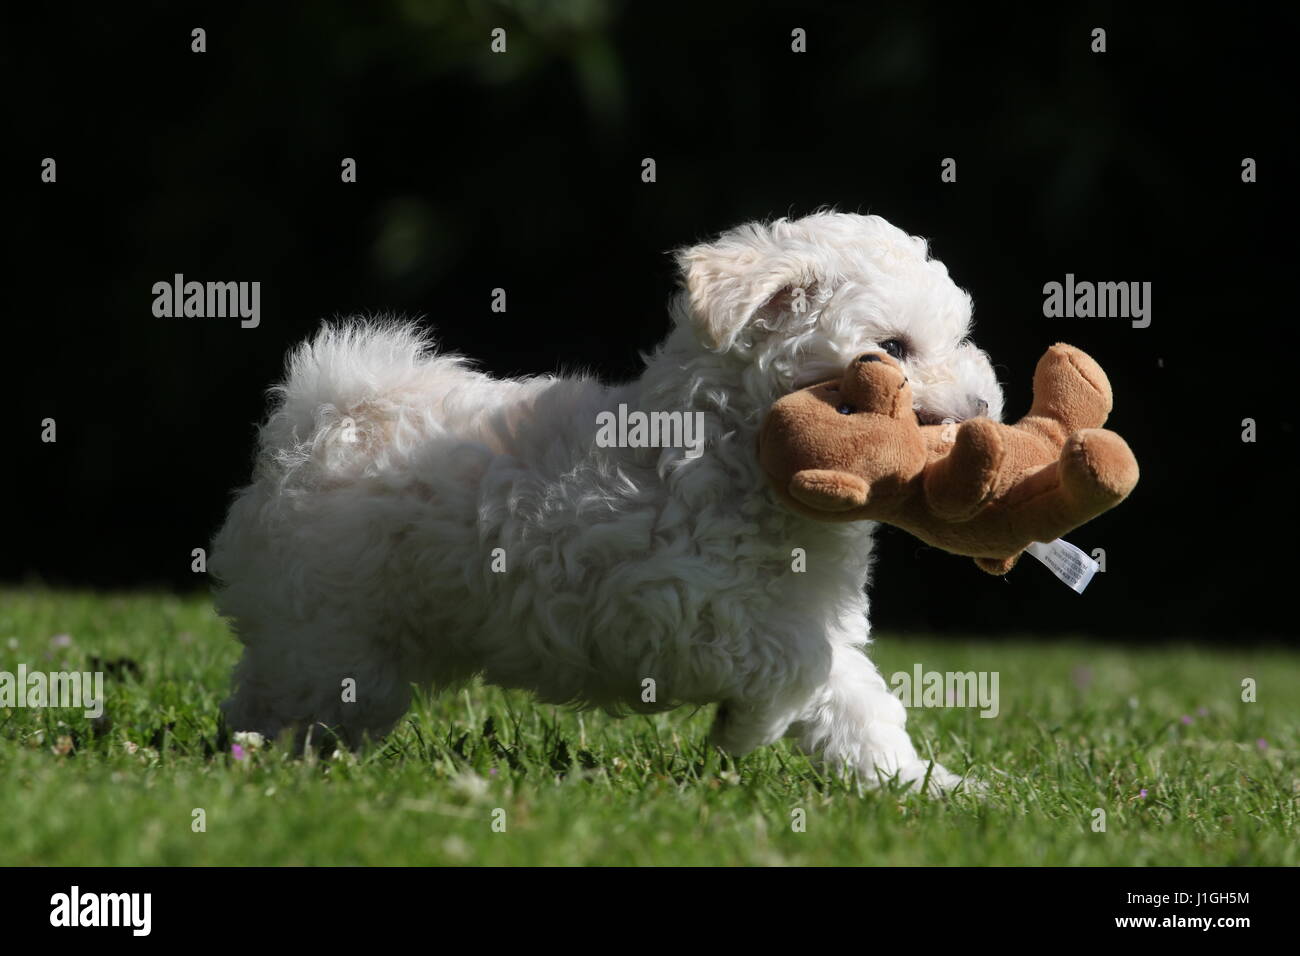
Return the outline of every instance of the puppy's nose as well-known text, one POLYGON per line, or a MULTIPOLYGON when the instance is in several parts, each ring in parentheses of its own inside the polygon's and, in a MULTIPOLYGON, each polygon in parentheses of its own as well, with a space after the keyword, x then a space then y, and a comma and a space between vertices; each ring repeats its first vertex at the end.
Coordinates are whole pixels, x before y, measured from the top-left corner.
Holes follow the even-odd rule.
POLYGON ((865 353, 857 358, 858 363, 877 362, 882 361, 882 357, 878 354, 872 353, 865 353))

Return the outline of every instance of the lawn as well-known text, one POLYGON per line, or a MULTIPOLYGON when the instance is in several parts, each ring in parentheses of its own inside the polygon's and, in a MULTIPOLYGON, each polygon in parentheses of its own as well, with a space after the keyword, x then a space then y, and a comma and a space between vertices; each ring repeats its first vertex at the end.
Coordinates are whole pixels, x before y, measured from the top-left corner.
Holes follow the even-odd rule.
POLYGON ((105 714, 95 721, 72 709, 0 708, 0 864, 1139 864, 1300 864, 1295 828, 1300 814, 1300 655, 1280 649, 1214 650, 1187 644, 1148 649, 1026 637, 994 642, 881 635, 873 653, 884 671, 997 671, 1001 713, 984 720, 972 708, 913 709, 908 726, 922 751, 988 782, 987 793, 936 798, 882 790, 859 793, 853 782, 826 778, 784 743, 735 762, 705 746, 709 710, 621 720, 533 704, 527 696, 475 685, 416 703, 394 735, 365 753, 306 759, 221 737, 217 712, 238 647, 205 598, 142 594, 112 595, 34 590, 0 592, 0 670, 88 670, 92 656, 109 662, 105 714), (1257 680, 1258 702, 1242 703, 1241 682, 1257 680))

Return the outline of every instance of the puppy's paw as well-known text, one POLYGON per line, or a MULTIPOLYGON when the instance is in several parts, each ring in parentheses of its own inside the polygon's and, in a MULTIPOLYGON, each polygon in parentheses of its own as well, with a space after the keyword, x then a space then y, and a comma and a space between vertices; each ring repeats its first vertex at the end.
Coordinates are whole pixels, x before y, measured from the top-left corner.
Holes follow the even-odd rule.
POLYGON ((979 795, 985 793, 988 788, 986 783, 971 778, 963 777, 950 771, 938 763, 918 759, 902 766, 895 778, 909 790, 920 790, 924 787, 929 796, 939 796, 949 793, 961 792, 979 795))

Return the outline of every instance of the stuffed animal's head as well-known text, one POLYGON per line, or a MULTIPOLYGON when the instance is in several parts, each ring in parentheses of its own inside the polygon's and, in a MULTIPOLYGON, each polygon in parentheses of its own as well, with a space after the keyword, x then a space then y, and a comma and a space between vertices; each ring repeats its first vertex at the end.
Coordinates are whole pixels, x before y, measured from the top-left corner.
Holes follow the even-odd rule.
POLYGON ((857 520, 868 501, 878 505, 884 499, 901 496, 926 463, 926 450, 914 410, 911 387, 898 362, 884 352, 867 352, 853 360, 839 379, 825 382, 791 393, 773 404, 764 423, 759 442, 761 465, 784 500, 796 511, 825 520, 857 520))
POLYGON ((881 520, 902 528, 931 545, 973 557, 988 572, 1004 574, 1030 543, 1052 541, 1121 502, 1138 481, 1137 461, 1121 436, 1102 428, 1113 402, 1110 385, 1100 366, 1079 349, 1058 343, 1039 362, 1034 381, 1035 400, 1029 414, 1011 426, 981 416, 951 427, 921 426, 913 409, 910 385, 901 366, 886 354, 867 352, 853 360, 839 380, 812 386, 779 399, 771 408, 759 436, 759 461, 778 494, 795 511, 823 520, 881 520))

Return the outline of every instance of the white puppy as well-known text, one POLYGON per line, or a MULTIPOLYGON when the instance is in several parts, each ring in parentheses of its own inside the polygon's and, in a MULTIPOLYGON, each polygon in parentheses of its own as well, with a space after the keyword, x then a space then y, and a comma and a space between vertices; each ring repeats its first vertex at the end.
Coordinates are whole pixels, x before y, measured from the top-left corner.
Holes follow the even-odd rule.
POLYGON ((262 434, 253 483, 239 493, 212 550, 220 611, 231 618, 245 649, 225 711, 231 728, 272 734, 324 725, 352 744, 387 733, 408 707, 412 685, 443 686, 477 675, 499 686, 532 690, 542 701, 600 707, 616 714, 720 702, 711 739, 736 756, 791 735, 806 751, 873 784, 888 776, 952 787, 956 776, 919 758, 904 728, 906 712, 868 658, 867 585, 874 524, 822 524, 785 511, 769 490, 756 457, 756 433, 771 402, 798 387, 836 375, 862 350, 886 350, 903 361, 923 421, 1001 415, 1001 392, 986 356, 966 339, 972 303, 925 246, 879 217, 821 213, 801 219, 746 225, 677 254, 685 290, 671 304, 675 327, 634 382, 611 386, 583 377, 492 378, 434 347, 409 325, 363 323, 329 327, 293 352, 262 434), (685 412, 704 429, 699 448, 609 447, 597 440, 600 422, 623 404, 625 412, 685 412), (795 570, 795 548, 805 556, 806 570, 795 570))

